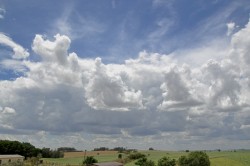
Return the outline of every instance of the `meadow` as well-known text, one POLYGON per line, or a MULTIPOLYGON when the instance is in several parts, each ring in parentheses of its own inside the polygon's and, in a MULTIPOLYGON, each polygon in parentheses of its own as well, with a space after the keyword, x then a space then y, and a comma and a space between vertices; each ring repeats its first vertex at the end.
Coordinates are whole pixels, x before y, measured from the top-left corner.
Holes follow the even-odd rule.
MULTIPOLYGON (((231 151, 207 151, 206 153, 209 155, 211 166, 250 166, 250 151, 235 151, 237 152, 231 151)), ((167 151, 159 151, 153 150, 155 151, 138 151, 146 155, 149 160, 153 160, 156 164, 158 160, 164 156, 168 156, 169 157, 177 160, 180 156, 189 154, 187 152, 167 151)), ((70 157, 64 158, 52 159, 44 158, 44 163, 56 163, 62 165, 79 165, 83 162, 83 157, 76 157, 72 156, 70 157)), ((98 152, 100 153, 93 156, 99 161, 97 162, 115 161, 118 157, 118 153, 106 153, 98 152)), ((125 164, 125 166, 132 166, 136 165, 134 163, 135 161, 125 164)), ((122 154, 123 158, 126 157, 126 154, 122 154)))

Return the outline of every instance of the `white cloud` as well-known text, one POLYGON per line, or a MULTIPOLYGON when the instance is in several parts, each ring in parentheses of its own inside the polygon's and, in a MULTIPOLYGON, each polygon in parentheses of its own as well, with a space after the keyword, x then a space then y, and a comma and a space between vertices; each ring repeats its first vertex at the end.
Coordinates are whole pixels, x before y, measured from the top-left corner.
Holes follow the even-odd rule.
POLYGON ((13 70, 16 72, 24 73, 28 70, 27 69, 23 61, 16 60, 10 59, 4 59, 6 60, 2 60, 0 63, 4 69, 13 70))
POLYGON ((52 42, 48 40, 44 40, 42 36, 40 35, 36 35, 34 40, 32 48, 36 54, 38 54, 46 61, 52 61, 57 63, 61 65, 67 65, 67 58, 68 54, 67 51, 69 48, 71 40, 66 36, 57 34, 57 35, 54 36, 55 40, 56 41, 52 42))
POLYGON ((130 108, 138 108, 142 107, 142 98, 141 93, 140 91, 136 91, 133 89, 128 89, 128 87, 123 81, 120 75, 112 73, 112 75, 109 75, 105 66, 102 64, 101 59, 97 58, 95 61, 95 64, 94 71, 91 75, 89 82, 85 88, 86 90, 86 97, 89 104, 90 105, 94 108, 98 109, 119 110, 127 110, 130 108))
POLYGON ((227 24, 227 28, 228 28, 227 32, 227 36, 230 36, 233 32, 236 26, 234 22, 231 22, 227 24))
POLYGON ((2 33, 0 33, 0 44, 12 48, 14 53, 12 57, 15 59, 24 59, 28 57, 29 56, 29 52, 23 48, 23 47, 16 43, 10 38, 4 34, 2 33))
MULTIPOLYGON (((11 81, 0 80, 0 132, 7 137, 13 134, 19 134, 14 137, 22 140, 29 137, 33 143, 44 142, 49 139, 51 144, 57 145, 65 143, 71 137, 73 146, 79 146, 84 142, 96 145, 96 140, 107 144, 107 138, 112 138, 112 145, 120 146, 119 142, 129 145, 134 145, 143 138, 146 139, 139 145, 144 147, 146 142, 161 148, 163 143, 170 147, 176 144, 189 145, 196 148, 195 141, 199 142, 205 146, 205 142, 212 140, 218 145, 222 140, 233 141, 237 144, 240 139, 250 139, 249 131, 250 89, 249 47, 250 43, 249 35, 250 31, 250 22, 244 28, 231 36, 231 43, 225 42, 226 47, 222 47, 223 51, 218 51, 220 58, 193 65, 187 61, 184 65, 185 58, 180 61, 171 55, 143 52, 139 53, 138 58, 126 60, 124 64, 104 64, 100 58, 92 59, 81 58, 75 53, 68 53, 71 41, 67 36, 57 34, 52 42, 40 35, 36 35, 32 47, 33 51, 42 58, 40 62, 33 62, 27 59, 18 62, 28 70, 23 70, 24 76, 11 81), (57 138, 63 133, 61 142, 56 143, 57 138), (66 135, 70 132, 72 136, 66 135)), ((198 56, 197 49, 201 53, 207 53, 201 48, 188 50, 189 57, 198 56)), ((216 53, 219 48, 211 45, 207 54, 216 53)), ((241 146, 247 145, 247 142, 241 142, 241 146)), ((7 65, 6 60, 1 63, 7 65)))

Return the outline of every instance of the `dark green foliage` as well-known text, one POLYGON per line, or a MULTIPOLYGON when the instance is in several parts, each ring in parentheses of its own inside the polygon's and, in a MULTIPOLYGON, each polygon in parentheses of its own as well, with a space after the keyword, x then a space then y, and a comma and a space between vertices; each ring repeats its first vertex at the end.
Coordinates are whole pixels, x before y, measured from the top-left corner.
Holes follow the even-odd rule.
POLYGON ((146 157, 142 157, 144 158, 140 158, 137 162, 136 160, 135 165, 142 166, 155 166, 155 163, 153 161, 149 160, 148 161, 146 157))
POLYGON ((35 157, 41 152, 40 149, 37 148, 29 143, 22 143, 17 141, 1 140, 0 141, 0 154, 17 154, 27 157, 35 157))
POLYGON ((175 159, 171 159, 168 157, 164 157, 158 160, 158 166, 175 166, 176 164, 176 160, 175 159))
POLYGON ((63 156, 63 152, 58 150, 53 150, 49 148, 42 148, 41 151, 42 157, 45 158, 62 158, 63 156))
POLYGON ((134 160, 146 157, 145 154, 140 153, 136 152, 134 153, 132 153, 128 155, 128 158, 132 160, 134 160))
POLYGON ((118 154, 118 158, 121 159, 122 159, 122 154, 118 154))
POLYGON ((195 151, 197 152, 191 152, 187 157, 183 156, 180 157, 178 161, 179 165, 180 166, 210 166, 210 163, 208 155, 204 152, 200 151, 195 151))
POLYGON ((83 165, 85 166, 89 166, 94 163, 97 163, 98 162, 97 159, 96 159, 92 156, 87 156, 83 162, 83 165))
POLYGON ((94 148, 94 151, 108 151, 110 149, 106 147, 101 147, 99 148, 94 148))
POLYGON ((111 150, 118 151, 120 153, 124 153, 122 152, 126 151, 126 148, 122 147, 116 147, 111 150))
POLYGON ((71 147, 61 147, 57 149, 57 151, 66 152, 73 152, 77 151, 75 148, 71 147))
POLYGON ((188 163, 188 158, 185 156, 181 156, 178 160, 178 162, 179 166, 189 166, 188 163))
POLYGON ((0 154, 18 154, 24 156, 27 160, 27 158, 36 157, 40 155, 45 158, 56 158, 63 157, 63 152, 61 152, 57 150, 50 150, 49 148, 45 148, 41 149, 37 148, 31 144, 26 142, 22 143, 17 141, 1 140, 0 141, 0 154))

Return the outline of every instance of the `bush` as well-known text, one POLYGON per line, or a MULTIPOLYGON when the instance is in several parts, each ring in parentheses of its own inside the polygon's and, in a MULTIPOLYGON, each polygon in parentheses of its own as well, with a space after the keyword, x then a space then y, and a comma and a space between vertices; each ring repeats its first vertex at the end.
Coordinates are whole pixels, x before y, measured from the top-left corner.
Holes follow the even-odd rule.
POLYGON ((155 163, 153 161, 149 160, 148 161, 146 157, 142 157, 144 158, 140 158, 137 162, 136 160, 135 165, 142 166, 155 166, 155 163))
POLYGON ((121 159, 122 159, 122 154, 118 154, 118 158, 121 159))
POLYGON ((178 162, 179 166, 189 166, 188 163, 188 158, 185 156, 181 156, 178 160, 178 162))
POLYGON ((189 157, 183 156, 181 156, 178 161, 179 165, 180 166, 210 166, 210 163, 208 155, 204 152, 200 151, 194 151, 196 152, 192 152, 187 156, 189 157))
POLYGON ((171 159, 168 157, 164 157, 158 160, 158 166, 175 166, 176 164, 176 163, 175 159, 171 159))
POLYGON ((141 153, 135 152, 137 153, 133 153, 129 154, 128 158, 132 160, 140 159, 141 158, 145 158, 146 156, 146 155, 141 153))
POLYGON ((83 162, 83 166, 89 166, 93 164, 93 163, 97 163, 98 162, 97 159, 96 159, 92 156, 87 156, 83 162))

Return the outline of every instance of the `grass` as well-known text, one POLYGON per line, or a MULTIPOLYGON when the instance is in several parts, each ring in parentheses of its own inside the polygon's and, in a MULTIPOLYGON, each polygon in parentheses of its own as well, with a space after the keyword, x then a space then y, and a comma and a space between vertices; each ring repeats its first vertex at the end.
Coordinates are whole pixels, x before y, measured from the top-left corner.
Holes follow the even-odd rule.
MULTIPOLYGON (((70 158, 43 158, 44 162, 45 163, 55 163, 67 165, 68 164, 74 165, 78 165, 82 163, 84 158, 85 157, 74 157, 70 158)), ((99 162, 104 162, 113 161, 117 159, 118 158, 118 154, 114 155, 115 154, 101 154, 103 155, 98 155, 94 156, 98 161, 99 162)))
POLYGON ((238 151, 236 152, 209 152, 208 154, 210 158, 210 160, 212 164, 212 166, 232 166, 249 166, 250 164, 250 151, 238 151), (219 163, 221 164, 218 164, 219 163))
MULTIPOLYGON (((211 166, 250 166, 250 151, 236 151, 238 152, 224 151, 219 152, 217 151, 214 151, 210 152, 206 152, 209 156, 210 158, 211 166)), ((187 155, 189 153, 184 152, 164 151, 139 151, 142 153, 146 155, 148 159, 154 161, 157 165, 157 161, 161 158, 165 156, 178 160, 179 157, 183 155, 187 155)), ((44 162, 56 163, 64 165, 70 164, 71 165, 78 165, 82 163, 83 159, 83 157, 73 157, 71 158, 67 158, 51 159, 43 158, 44 162)), ((116 154, 102 154, 94 156, 98 161, 99 162, 115 161, 118 157, 118 153, 116 154)), ((134 163, 135 161, 128 163, 124 166, 132 166, 136 165, 134 163)), ((123 158, 127 156, 123 154, 122 154, 123 158)))

